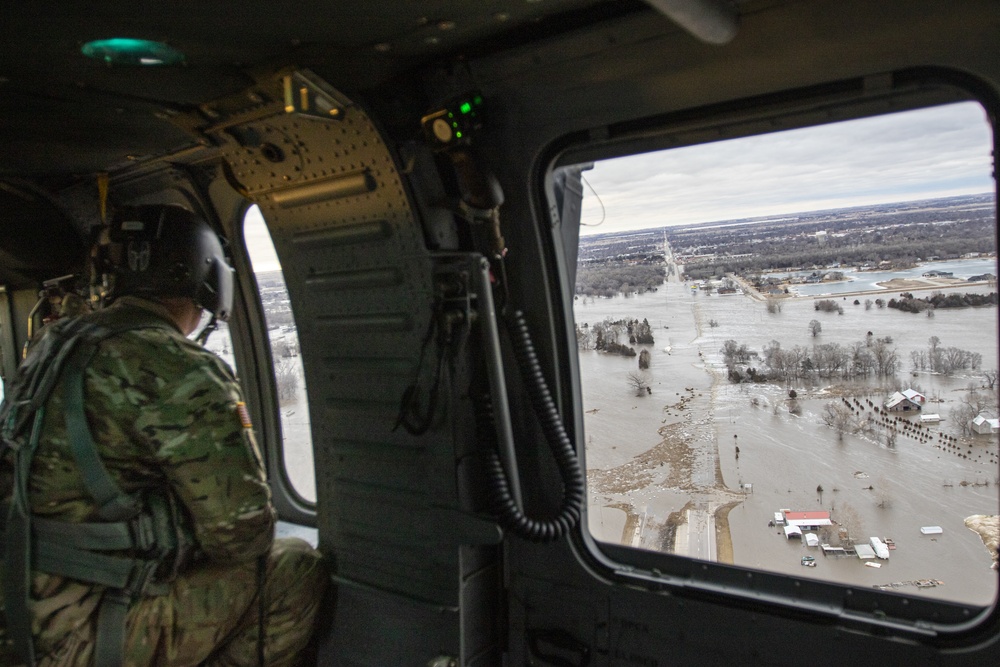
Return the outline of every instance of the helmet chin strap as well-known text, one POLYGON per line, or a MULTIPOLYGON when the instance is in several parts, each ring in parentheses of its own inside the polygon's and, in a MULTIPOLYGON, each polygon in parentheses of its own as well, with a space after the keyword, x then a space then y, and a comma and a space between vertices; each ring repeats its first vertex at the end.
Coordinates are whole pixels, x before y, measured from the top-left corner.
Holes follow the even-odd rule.
POLYGON ((193 340, 203 346, 205 345, 210 334, 217 329, 218 323, 216 314, 213 312, 210 320, 193 340))

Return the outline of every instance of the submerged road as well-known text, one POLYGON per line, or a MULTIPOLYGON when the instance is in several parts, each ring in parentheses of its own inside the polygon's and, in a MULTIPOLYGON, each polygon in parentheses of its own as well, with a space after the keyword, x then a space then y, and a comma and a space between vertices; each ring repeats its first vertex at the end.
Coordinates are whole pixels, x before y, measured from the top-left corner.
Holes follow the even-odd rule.
POLYGON ((706 507, 687 510, 685 514, 685 523, 679 527, 675 539, 675 547, 674 552, 679 555, 685 555, 692 558, 709 561, 717 561, 716 527, 713 507, 706 507))

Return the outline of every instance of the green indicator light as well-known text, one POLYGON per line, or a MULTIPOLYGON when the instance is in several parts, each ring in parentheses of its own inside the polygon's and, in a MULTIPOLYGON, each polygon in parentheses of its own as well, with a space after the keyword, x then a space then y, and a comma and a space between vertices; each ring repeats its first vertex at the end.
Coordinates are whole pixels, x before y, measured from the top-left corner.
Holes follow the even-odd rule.
POLYGON ((448 118, 454 118, 454 114, 451 112, 448 113, 448 118))
POLYGON ((466 114, 470 112, 472 108, 472 105, 468 102, 463 102, 460 107, 460 109, 461 113, 466 114))
POLYGON ((456 122, 452 122, 452 127, 456 128, 458 127, 458 123, 456 122))
POLYGON ((457 138, 462 138, 462 132, 459 131, 455 133, 457 138))
POLYGON ((483 97, 478 95, 474 97, 473 102, 477 106, 483 104, 483 97))
POLYGON ((80 48, 84 56, 100 60, 110 65, 127 65, 150 66, 177 65, 184 62, 185 58, 181 52, 166 44, 147 40, 124 38, 89 41, 80 48))

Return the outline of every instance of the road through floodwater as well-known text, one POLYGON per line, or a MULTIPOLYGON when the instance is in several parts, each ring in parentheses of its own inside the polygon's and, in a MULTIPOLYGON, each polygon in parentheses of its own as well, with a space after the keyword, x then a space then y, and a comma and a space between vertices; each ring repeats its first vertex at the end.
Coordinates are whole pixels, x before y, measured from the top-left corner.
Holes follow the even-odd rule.
MULTIPOLYGON (((899 587, 900 592, 985 605, 996 598, 996 577, 981 538, 962 524, 970 514, 998 514, 997 436, 960 437, 961 450, 945 445, 941 435, 959 435, 949 416, 970 383, 981 384, 979 372, 968 370, 949 376, 911 371, 910 350, 925 351, 932 335, 943 344, 981 353, 983 369, 997 368, 996 307, 938 310, 934 317, 866 306, 843 299, 843 315, 814 311, 812 298, 784 299, 780 313, 768 313, 765 304, 743 295, 712 296, 672 281, 653 293, 608 299, 578 299, 575 306, 576 323, 592 325, 605 319, 648 319, 656 339, 650 351, 649 394, 639 395, 628 385, 627 373, 637 371, 636 359, 580 350, 591 531, 598 539, 652 549, 702 555, 688 536, 704 532, 685 528, 689 515, 701 522, 704 514, 732 502, 728 518, 734 563, 806 577, 869 586, 930 579, 945 582, 933 588, 899 587), (825 404, 851 393, 880 405, 894 389, 846 383, 730 384, 725 378, 720 348, 730 338, 756 351, 773 339, 787 347, 835 342, 845 345, 863 340, 869 330, 876 338, 891 337, 902 365, 897 377, 901 387, 915 386, 930 399, 923 412, 939 412, 945 421, 915 437, 901 433, 892 448, 873 437, 847 434, 842 439, 820 419, 825 404), (897 547, 880 569, 867 568, 856 558, 832 559, 767 525, 775 510, 831 510, 834 520, 851 512, 857 514, 862 543, 870 536, 894 538, 897 547), (942 535, 921 536, 920 526, 941 525, 942 535), (806 324, 814 318, 822 324, 822 332, 813 339, 806 324), (800 556, 816 555, 818 567, 802 568, 800 556), (794 403, 787 398, 790 387, 799 394, 794 403)), ((957 288, 961 291, 981 291, 985 288, 957 288)))

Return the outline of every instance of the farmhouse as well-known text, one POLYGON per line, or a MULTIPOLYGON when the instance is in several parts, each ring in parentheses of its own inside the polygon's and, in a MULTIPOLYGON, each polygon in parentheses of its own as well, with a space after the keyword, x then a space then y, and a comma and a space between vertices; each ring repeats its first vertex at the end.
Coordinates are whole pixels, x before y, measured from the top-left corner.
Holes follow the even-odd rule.
POLYGON ((919 412, 921 409, 921 404, 899 392, 895 392, 885 403, 885 408, 890 412, 919 412))
POLYGON ((981 414, 972 420, 971 427, 973 431, 978 434, 995 434, 1000 432, 1000 419, 992 418, 988 418, 981 414))
POLYGON ((901 391, 902 395, 914 402, 923 405, 926 401, 926 397, 922 394, 912 389, 908 389, 901 391))

